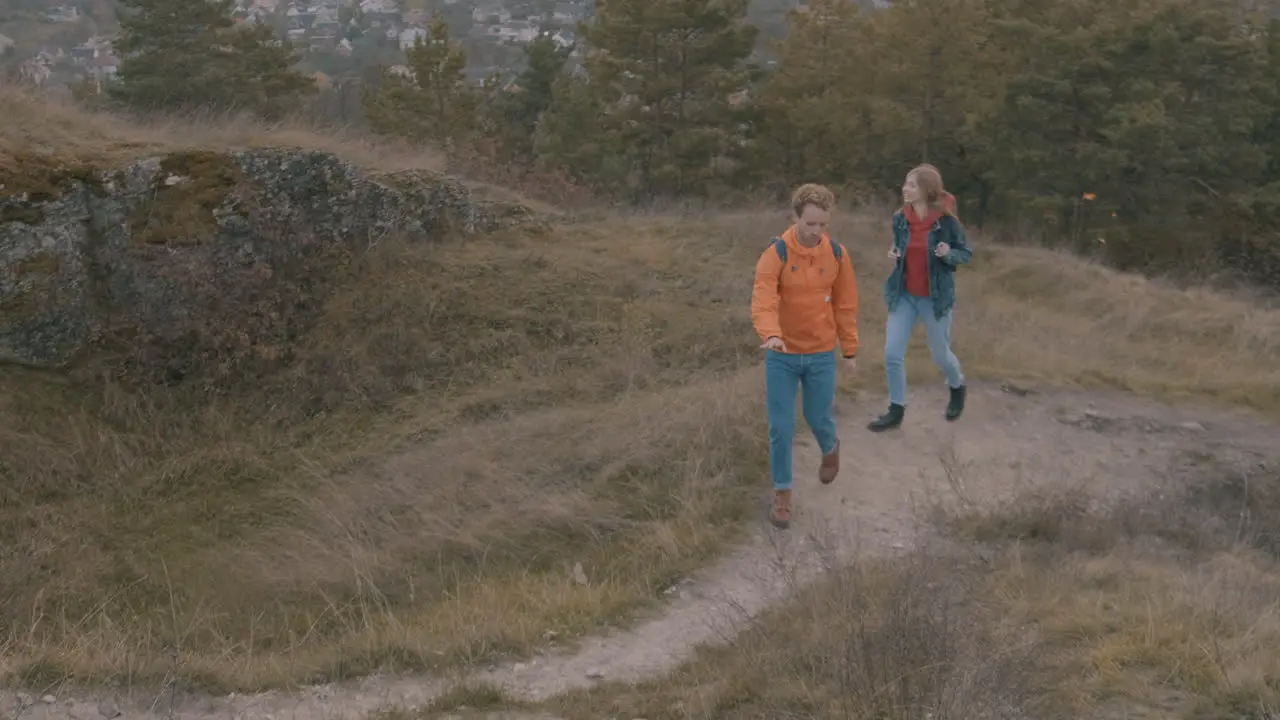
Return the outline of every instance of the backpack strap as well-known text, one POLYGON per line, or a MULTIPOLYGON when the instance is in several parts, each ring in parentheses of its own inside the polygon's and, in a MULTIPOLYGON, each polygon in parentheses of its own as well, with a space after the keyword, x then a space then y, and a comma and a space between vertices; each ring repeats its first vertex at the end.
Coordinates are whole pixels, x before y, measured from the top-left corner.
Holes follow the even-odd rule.
MULTIPOLYGON (((771 243, 783 264, 787 263, 787 258, 788 254, 785 242, 780 238, 774 238, 771 243)), ((844 252, 842 245, 833 239, 829 240, 832 249, 833 255, 838 262, 842 259, 844 252)))

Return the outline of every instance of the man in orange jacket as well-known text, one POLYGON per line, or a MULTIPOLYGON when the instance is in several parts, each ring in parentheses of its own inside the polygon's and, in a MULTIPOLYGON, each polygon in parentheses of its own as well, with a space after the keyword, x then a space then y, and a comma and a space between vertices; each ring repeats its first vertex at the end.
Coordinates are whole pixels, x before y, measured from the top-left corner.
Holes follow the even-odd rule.
POLYGON ((752 322, 766 352, 766 401, 769 426, 771 474, 775 493, 769 516, 775 527, 789 528, 792 511, 792 463, 797 393, 803 387, 803 414, 823 453, 818 479, 825 485, 834 481, 839 469, 839 445, 833 413, 840 355, 847 370, 854 371, 859 343, 857 324, 858 298, 853 268, 847 252, 826 234, 836 199, 831 191, 821 185, 807 184, 797 189, 791 198, 795 222, 761 254, 756 266, 752 300, 752 322))

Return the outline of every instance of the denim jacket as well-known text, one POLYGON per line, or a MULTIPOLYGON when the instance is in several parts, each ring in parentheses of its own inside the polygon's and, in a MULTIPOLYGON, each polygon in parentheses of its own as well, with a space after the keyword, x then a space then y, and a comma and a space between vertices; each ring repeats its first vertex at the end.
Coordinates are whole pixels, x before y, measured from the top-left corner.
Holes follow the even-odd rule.
MULTIPOLYGON (((955 268, 971 260, 972 252, 966 241, 964 229, 959 220, 950 215, 942 215, 930 230, 928 237, 928 264, 930 295, 936 319, 941 319, 954 308, 956 298, 954 276, 955 268), (935 249, 939 242, 946 242, 951 248, 944 258, 935 257, 935 249)), ((894 248, 898 254, 894 269, 884 284, 884 297, 890 313, 905 292, 905 253, 910 237, 909 223, 901 210, 894 215, 892 222, 894 248)))

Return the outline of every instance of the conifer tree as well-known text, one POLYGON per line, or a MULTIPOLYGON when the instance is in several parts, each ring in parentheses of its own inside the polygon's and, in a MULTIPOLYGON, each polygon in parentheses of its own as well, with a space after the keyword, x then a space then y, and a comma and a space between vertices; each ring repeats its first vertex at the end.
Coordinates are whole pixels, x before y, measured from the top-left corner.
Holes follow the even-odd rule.
POLYGON ((541 165, 563 171, 581 185, 607 191, 617 189, 625 180, 627 159, 610 150, 608 144, 610 138, 600 121, 604 109, 600 97, 604 93, 597 93, 588 78, 563 70, 553 83, 551 91, 552 103, 541 117, 534 135, 534 150, 541 165))
POLYGON ((419 37, 406 53, 409 78, 387 73, 377 89, 365 97, 367 117, 374 132, 450 144, 466 140, 474 129, 478 100, 475 91, 467 85, 465 71, 467 62, 465 51, 453 40, 446 20, 437 12, 428 26, 426 37, 419 37))
POLYGON ((870 77, 870 71, 858 68, 859 60, 866 55, 866 29, 859 27, 861 8, 846 0, 815 0, 802 10, 793 10, 788 16, 788 34, 778 45, 779 65, 761 86, 757 106, 757 130, 750 149, 756 183, 781 193, 812 177, 821 177, 828 183, 846 183, 865 168, 859 165, 861 144, 867 137, 859 105, 872 96, 858 90, 859 76, 870 77))
POLYGON ((492 92, 486 107, 486 125, 494 135, 494 142, 503 156, 515 156, 525 163, 534 159, 534 139, 541 118, 553 102, 553 87, 565 66, 572 48, 559 46, 549 35, 540 35, 524 48, 525 66, 512 82, 492 92))
POLYGON ((311 79, 290 69, 298 60, 288 40, 275 36, 270 28, 262 25, 240 27, 232 21, 233 0, 121 0, 123 10, 115 48, 122 58, 118 78, 109 91, 112 98, 131 107, 146 110, 248 110, 272 117, 288 111, 302 94, 316 90, 311 79))
POLYGON ((588 47, 585 65, 596 101, 604 111, 600 119, 603 138, 611 152, 627 159, 631 191, 638 199, 705 193, 715 177, 714 160, 733 152, 742 137, 742 117, 733 104, 748 87, 749 73, 745 63, 753 48, 757 30, 746 22, 747 0, 600 0, 594 20, 581 29, 588 47))

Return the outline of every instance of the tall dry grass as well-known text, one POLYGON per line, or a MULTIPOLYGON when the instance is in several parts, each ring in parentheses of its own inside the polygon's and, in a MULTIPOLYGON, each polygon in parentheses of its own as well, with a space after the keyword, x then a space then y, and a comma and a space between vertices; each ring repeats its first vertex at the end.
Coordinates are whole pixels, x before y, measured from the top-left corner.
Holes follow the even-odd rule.
POLYGON ((1027 712, 1037 695, 1036 668, 1041 665, 1039 641, 1000 619, 998 605, 981 598, 987 574, 967 558, 941 554, 934 547, 892 560, 868 560, 851 567, 831 570, 825 579, 794 596, 791 601, 758 617, 752 626, 725 647, 701 652, 699 658, 660 680, 633 687, 606 685, 553 699, 539 708, 562 717, 629 717, 710 719, 821 718, 874 718, 886 720, 954 720, 1041 717, 1027 712))
POLYGON ((746 498, 763 473, 763 420, 753 378, 754 344, 741 330, 745 312, 733 249, 719 242, 677 251, 674 231, 634 225, 647 242, 620 243, 617 227, 567 227, 552 235, 505 235, 430 246, 386 242, 360 264, 326 306, 318 330, 299 340, 291 367, 225 398, 199 401, 179 388, 141 393, 13 368, 0 369, 0 452, 6 477, 0 511, 0 613, 5 649, 2 671, 32 683, 60 679, 139 681, 173 675, 223 689, 342 677, 380 667, 416 668, 489 659, 530 650, 552 631, 563 639, 622 616, 706 559, 736 534, 746 498), (591 582, 579 587, 569 569, 581 562, 591 582))
POLYGON ((38 153, 109 167, 130 163, 147 154, 197 149, 237 150, 272 147, 293 147, 336 154, 362 167, 378 171, 422 170, 441 171, 446 167, 443 155, 429 148, 370 137, 362 133, 322 127, 301 118, 272 123, 237 114, 215 113, 178 116, 122 117, 103 112, 87 112, 72 101, 0 79, 0 108, 4 109, 5 120, 0 130, 0 156, 38 153))
POLYGON ((0 104, 6 119, 0 130, 0 178, 4 177, 7 161, 34 155, 72 165, 81 164, 99 168, 116 168, 145 156, 184 151, 215 149, 228 151, 286 147, 333 154, 370 172, 388 173, 412 170, 457 174, 479 199, 520 202, 548 215, 561 213, 561 202, 582 203, 582 191, 552 174, 506 171, 492 163, 469 158, 451 158, 440 149, 391 137, 374 136, 362 130, 323 124, 299 113, 278 121, 267 121, 242 113, 215 112, 136 116, 125 116, 103 111, 88 111, 69 99, 0 79, 0 104))
MULTIPOLYGON (((324 308, 318 329, 297 339, 289 366, 229 396, 209 400, 176 388, 129 392, 116 385, 9 367, 0 369, 0 672, 32 686, 66 679, 135 682, 169 678, 226 690, 344 677, 378 668, 426 668, 509 656, 622 619, 731 541, 766 473, 757 347, 747 315, 751 266, 786 216, 758 212, 697 216, 603 216, 590 222, 557 224, 549 234, 508 234, 429 246, 385 242, 353 268, 324 308), (569 570, 581 562, 590 582, 579 586, 569 570)), ((1165 395, 1192 395, 1280 410, 1280 314, 1243 299, 1170 287, 1104 270, 1061 254, 980 245, 976 261, 961 272, 956 346, 971 376, 1106 385, 1165 395)), ((291 145, 332 151, 377 170, 430 165, 431 157, 283 127, 171 124, 132 126, 0 90, 13 118, 0 132, 0 161, 19 152, 58 152, 101 165, 169 149, 291 145)), ((852 388, 880 390, 887 216, 865 214, 841 218, 836 231, 856 260, 862 292, 863 370, 852 388)), ((909 359, 913 383, 935 372, 918 338, 909 359)))
MULTIPOLYGON (((7 673, 31 678, 144 679, 178 672, 193 681, 226 688, 345 676, 380 666, 421 668, 527 652, 551 631, 565 638, 625 615, 677 576, 711 557, 729 539, 765 473, 756 347, 747 319, 750 268, 762 247, 760 228, 781 227, 782 216, 756 214, 712 218, 615 217, 595 223, 557 226, 549 235, 501 236, 433 247, 387 244, 364 262, 328 304, 319 331, 300 339, 292 368, 212 406, 191 406, 176 390, 138 396, 46 375, 4 370, 0 435, 10 487, 3 506, 7 673), (577 587, 568 566, 581 561, 592 583, 577 587), (165 648, 181 647, 178 669, 165 648)), ((960 276, 961 306, 955 342, 972 376, 1005 380, 1027 377, 1232 400, 1275 411, 1276 365, 1267 361, 1280 321, 1244 301, 1154 285, 1046 252, 981 248, 978 260, 960 276), (1085 282, 1099 295, 1140 286, 1148 299, 1090 302, 1085 282), (1069 279, 1042 283, 1039 296, 1019 289, 1035 275, 1069 279), (1221 377, 1195 372, 1208 362, 1232 367, 1221 377), (1200 329, 1212 308, 1218 336, 1200 329)), ((885 268, 877 218, 846 218, 839 228, 862 278, 864 365, 853 387, 879 389, 882 308, 875 287, 885 268)), ((922 347, 910 355, 914 382, 936 372, 922 347)))
MULTIPOLYGON (((989 243, 974 232, 975 259, 956 273, 958 298, 952 334, 954 348, 967 373, 976 377, 1110 388, 1176 399, 1196 399, 1243 406, 1270 413, 1280 412, 1280 311, 1246 292, 1224 293, 1198 287, 1183 287, 1109 269, 1063 252, 989 243)), ((893 262, 886 256, 890 235, 888 211, 838 217, 832 232, 850 251, 858 278, 861 307, 859 322, 863 346, 858 380, 851 385, 878 391, 883 387, 884 306, 881 289, 893 262)), ((736 244, 758 249, 763 233, 786 222, 783 212, 726 214, 704 224, 691 223, 691 231, 702 236, 727 236, 736 244)), ((939 377, 924 343, 923 332, 915 332, 908 353, 909 383, 933 382, 939 377)))
MULTIPOLYGON (((1151 718, 1274 718, 1280 711, 1280 599, 1280 495, 1274 470, 1244 473, 1208 462, 1203 476, 1173 491, 1133 496, 1102 510, 1075 491, 1040 491, 980 511, 939 513, 935 518, 946 534, 893 559, 869 558, 839 569, 762 617, 726 647, 708 651, 667 677, 635 687, 608 684, 556 698, 538 708, 564 717, 797 718, 876 718, 885 720, 1151 718)), ((505 707, 498 695, 485 699, 490 710, 505 707)))
POLYGON ((1280 711, 1280 693, 1274 680, 1280 672, 1280 583, 1280 494, 1275 470, 1260 466, 1242 468, 1206 455, 1200 473, 1193 481, 1168 485, 1160 491, 1125 499, 1103 510, 1070 492, 1043 492, 1015 499, 995 509, 950 518, 949 526, 961 538, 976 541, 992 550, 985 595, 996 599, 1007 622, 1037 628, 1048 666, 1036 707, 1038 717, 1069 717, 1270 718, 1280 711))

